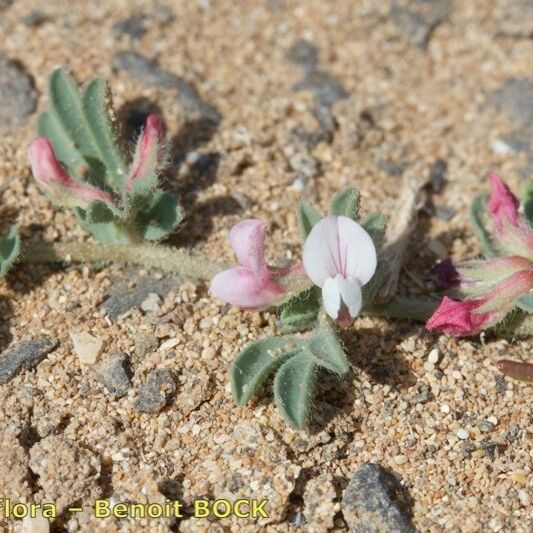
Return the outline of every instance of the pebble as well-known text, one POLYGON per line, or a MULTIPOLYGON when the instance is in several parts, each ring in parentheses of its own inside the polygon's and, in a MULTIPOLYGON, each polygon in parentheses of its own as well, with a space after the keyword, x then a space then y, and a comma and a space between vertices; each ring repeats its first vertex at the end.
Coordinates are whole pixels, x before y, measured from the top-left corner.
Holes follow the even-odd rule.
POLYGON ((134 404, 136 410, 143 413, 152 413, 159 412, 165 406, 176 391, 176 384, 170 372, 166 369, 157 369, 149 374, 144 385, 140 389, 138 398, 134 404))
POLYGON ((411 533, 415 531, 410 521, 409 498, 405 488, 400 484, 397 478, 378 464, 365 463, 355 472, 347 487, 343 492, 341 508, 350 532, 378 533, 385 531, 394 531, 398 533, 411 533))
POLYGON ((140 307, 141 307, 142 311, 147 312, 154 312, 158 310, 162 301, 160 297, 157 293, 151 292, 147 296, 141 303, 140 307))
POLYGON ((23 65, 0 54, 0 130, 8 131, 19 128, 25 123, 25 119, 34 112, 37 104, 37 93, 33 84, 32 78, 23 65))
POLYGON ((394 457, 394 460, 397 465, 401 465, 405 464, 408 460, 407 456, 403 455, 398 455, 394 457))
POLYGON ((518 496, 520 501, 523 506, 529 508, 529 507, 531 503, 531 499, 527 491, 525 490, 519 490, 518 492, 518 496))
POLYGON ((304 177, 311 178, 316 176, 318 172, 318 168, 316 162, 310 155, 303 153, 297 153, 290 158, 289 163, 292 169, 296 172, 301 173, 304 177))
POLYGON ((163 351, 171 349, 178 345, 181 341, 177 338, 171 338, 162 343, 159 348, 159 351, 163 351))
POLYGON ((305 188, 305 181, 300 178, 296 178, 293 182, 292 184, 292 188, 296 191, 298 192, 302 192, 305 188))
POLYGON ((456 433, 457 437, 462 440, 468 439, 469 435, 469 431, 463 428, 461 428, 456 431, 456 433))
POLYGON ((491 105, 504 111, 515 123, 519 128, 523 128, 533 123, 533 76, 522 78, 510 78, 497 90, 493 93, 490 102, 491 105))
POLYGON ((451 410, 449 405, 446 404, 442 404, 440 408, 441 412, 446 413, 444 414, 449 414, 451 410))
POLYGON ((146 16, 142 14, 135 14, 123 20, 118 21, 114 24, 114 28, 117 33, 127 35, 135 39, 139 39, 145 34, 147 30, 145 26, 146 20, 146 16))
POLYGON ((92 365, 96 363, 102 352, 104 344, 102 340, 93 336, 86 332, 70 332, 69 335, 73 343, 74 350, 81 363, 88 365, 92 365))
POLYGON ((431 350, 428 356, 428 362, 435 364, 438 362, 439 358, 439 352, 437 348, 435 348, 431 350))
POLYGON ((0 358, 0 384, 4 384, 12 380, 23 368, 29 370, 34 368, 52 351, 57 347, 58 343, 56 339, 49 337, 41 337, 36 339, 22 341, 17 343, 0 358))
POLYGON ((126 371, 125 366, 127 359, 126 354, 119 353, 111 356, 103 360, 95 369, 96 376, 99 382, 103 384, 106 388, 118 398, 125 396, 132 383, 126 371))
POLYGON ((50 524, 48 519, 43 517, 40 511, 41 510, 37 510, 35 517, 31 517, 29 513, 22 521, 21 533, 48 533, 50 530, 50 524))

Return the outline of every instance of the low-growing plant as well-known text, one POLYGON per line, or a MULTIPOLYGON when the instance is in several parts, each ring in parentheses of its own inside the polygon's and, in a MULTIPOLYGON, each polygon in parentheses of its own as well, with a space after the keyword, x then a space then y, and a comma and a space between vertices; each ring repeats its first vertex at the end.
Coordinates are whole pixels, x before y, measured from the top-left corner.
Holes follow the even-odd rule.
POLYGON ((250 219, 238 223, 230 232, 230 241, 240 264, 215 276, 210 287, 211 294, 229 303, 250 309, 261 309, 272 307, 277 311, 284 335, 255 341, 246 346, 235 359, 230 370, 233 394, 237 405, 243 405, 258 391, 268 377, 274 374, 274 398, 279 409, 291 426, 297 429, 305 428, 310 418, 317 374, 321 370, 327 370, 341 377, 347 374, 349 363, 338 336, 337 328, 350 326, 361 311, 372 305, 383 280, 383 273, 387 271, 387 264, 377 261, 384 238, 386 220, 382 214, 373 214, 359 222, 359 191, 352 187, 336 195, 331 203, 330 214, 324 217, 311 205, 304 202, 299 205, 298 217, 304 242, 302 261, 283 269, 269 268, 264 259, 265 226, 260 220, 250 219), (307 330, 313 330, 304 337, 293 333, 307 330))
POLYGON ((100 79, 91 80, 81 90, 66 70, 58 69, 51 76, 49 82, 50 103, 48 109, 41 114, 38 121, 39 137, 30 146, 29 155, 34 177, 51 199, 59 205, 73 209, 80 224, 98 240, 104 243, 139 243, 145 241, 157 241, 166 237, 177 227, 182 217, 177 198, 159 187, 158 173, 163 168, 166 156, 161 118, 155 115, 148 116, 145 127, 139 137, 133 154, 127 154, 127 140, 119 138, 111 102, 111 95, 105 82, 100 79))
POLYGON ((16 226, 10 226, 0 237, 0 277, 4 276, 16 260, 20 251, 20 238, 16 226))

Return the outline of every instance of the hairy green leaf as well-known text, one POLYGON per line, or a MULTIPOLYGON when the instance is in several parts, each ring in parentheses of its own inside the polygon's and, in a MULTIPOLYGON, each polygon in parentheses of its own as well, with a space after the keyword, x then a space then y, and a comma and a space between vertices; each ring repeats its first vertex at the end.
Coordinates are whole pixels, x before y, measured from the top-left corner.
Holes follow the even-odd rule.
POLYGON ((320 288, 313 286, 298 294, 282 306, 279 316, 283 326, 283 332, 289 333, 296 331, 301 331, 309 329, 316 323, 320 306, 320 288))
POLYGON ((332 215, 345 216, 357 221, 358 219, 359 206, 360 196, 359 191, 356 187, 351 187, 337 193, 332 200, 330 206, 330 212, 332 215))
POLYGON ((384 215, 380 213, 373 213, 368 215, 365 219, 361 221, 361 226, 368 232, 372 239, 377 250, 379 251, 383 243, 386 229, 386 219, 384 215))
POLYGON ((490 258, 495 257, 497 254, 496 250, 492 241, 491 234, 486 225, 486 198, 482 195, 478 195, 472 202, 470 210, 470 219, 475 233, 479 240, 481 249, 485 257, 490 258))
POLYGON ((337 337, 336 333, 331 327, 321 324, 315 331, 315 333, 307 343, 305 347, 312 355, 315 359, 316 364, 340 376, 346 375, 349 365, 346 355, 337 337))
POLYGON ((297 209, 298 220, 303 238, 306 239, 314 225, 322 218, 321 214, 311 205, 306 202, 301 202, 297 209))
POLYGON ((244 405, 259 388, 273 371, 281 364, 296 353, 298 349, 298 343, 292 338, 279 337, 256 340, 250 343, 244 348, 233 362, 230 370, 231 382, 234 399, 238 405, 244 405))
POLYGON ((527 182, 524 190, 523 199, 524 208, 525 214, 530 223, 533 225, 533 179, 530 178, 527 182))
POLYGON ((20 251, 20 238, 16 226, 11 226, 0 238, 0 277, 4 276, 15 261, 20 251))
POLYGON ((160 240, 166 237, 175 229, 182 219, 181 209, 176 199, 170 194, 159 189, 154 195, 152 203, 146 213, 139 213, 137 220, 143 238, 151 241, 160 240))
POLYGON ((276 374, 274 382, 274 395, 276 404, 282 413, 287 422, 295 429, 304 429, 307 425, 311 408, 313 391, 317 372, 317 367, 315 358, 305 353, 300 353, 295 355, 282 364, 276 374))

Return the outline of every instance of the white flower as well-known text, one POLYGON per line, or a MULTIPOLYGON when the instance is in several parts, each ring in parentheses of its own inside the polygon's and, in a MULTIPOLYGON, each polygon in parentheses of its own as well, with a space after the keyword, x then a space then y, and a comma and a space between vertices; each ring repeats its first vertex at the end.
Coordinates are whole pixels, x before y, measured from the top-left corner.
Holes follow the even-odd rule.
POLYGON ((322 288, 323 305, 328 315, 343 325, 349 325, 358 314, 362 306, 362 293, 361 288, 371 279, 375 272, 377 264, 377 255, 375 246, 370 236, 363 227, 348 217, 342 216, 327 216, 318 222, 312 229, 305 242, 303 250, 303 265, 308 276, 316 285, 322 288))

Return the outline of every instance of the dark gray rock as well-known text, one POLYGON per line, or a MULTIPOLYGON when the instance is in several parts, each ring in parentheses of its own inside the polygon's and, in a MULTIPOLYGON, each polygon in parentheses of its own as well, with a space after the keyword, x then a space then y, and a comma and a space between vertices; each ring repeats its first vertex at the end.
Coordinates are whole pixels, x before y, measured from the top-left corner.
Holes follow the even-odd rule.
POLYGON ((145 383, 140 389, 139 396, 134 405, 136 410, 143 413, 154 413, 158 412, 165 407, 176 391, 176 387, 175 382, 170 372, 166 369, 158 369, 149 374, 145 383))
POLYGON ((57 347, 58 343, 56 339, 48 337, 42 337, 32 340, 22 341, 16 344, 0 358, 0 384, 4 384, 10 381, 23 369, 30 370, 34 368, 52 351, 57 347))
POLYGON ((125 367, 127 363, 127 356, 121 353, 117 353, 105 359, 95 367, 95 373, 97 380, 118 398, 120 398, 126 395, 129 388, 131 388, 132 384, 125 367))
POLYGON ((411 405, 414 405, 422 403, 422 404, 427 402, 433 399, 434 397, 433 393, 429 390, 425 390, 408 399, 408 403, 411 405))
POLYGON ((380 159, 377 164, 378 168, 384 172, 388 175, 392 177, 400 177, 403 173, 405 169, 405 165, 388 161, 389 160, 380 159))
POLYGON ((393 475, 377 464, 366 463, 362 465, 352 478, 343 494, 342 503, 342 511, 350 531, 360 533, 385 533, 389 532, 402 533, 411 533, 415 531, 411 523, 410 513, 409 498, 406 490, 393 475))
POLYGON ((134 14, 127 18, 116 22, 114 25, 114 30, 119 34, 127 35, 135 39, 139 39, 145 34, 147 30, 145 25, 146 21, 146 16, 142 14, 134 14))
POLYGON ((29 27, 36 27, 40 26, 45 23, 48 19, 47 15, 43 11, 37 10, 33 10, 27 15, 22 18, 22 22, 29 27))
POLYGON ((445 177, 447 169, 447 164, 445 160, 441 159, 438 159, 434 161, 430 167, 429 172, 430 181, 433 192, 438 193, 442 192, 444 188, 446 181, 445 177))
POLYGON ((12 60, 0 54, 0 129, 5 131, 20 128, 24 123, 26 118, 34 112, 37 102, 37 95, 31 77, 22 64, 17 61, 12 60))
POLYGON ((396 26, 411 43, 421 48, 426 48, 428 44, 431 34, 436 27, 447 19, 452 5, 451 0, 394 0, 391 5, 390 12, 391 19, 396 26))
POLYGON ((523 78, 511 78, 504 83, 501 88, 495 91, 490 100, 491 105, 505 112, 516 124, 520 128, 524 128, 533 124, 533 76, 523 78))
POLYGON ((347 98, 348 94, 336 79, 328 73, 321 70, 313 70, 308 71, 304 79, 294 85, 293 90, 296 91, 308 90, 314 93, 315 101, 318 106, 322 106, 329 107, 339 100, 347 98))
POLYGON ((313 70, 318 66, 318 56, 316 47, 308 41, 302 39, 292 45, 287 54, 287 58, 292 62, 306 69, 313 70))
POLYGON ((177 277, 167 276, 160 279, 148 276, 139 276, 134 272, 126 270, 120 278, 114 278, 112 287, 105 300, 99 308, 105 310, 112 322, 132 308, 140 306, 150 293, 154 293, 163 298, 168 292, 178 289, 182 281, 177 277), (132 279, 135 281, 132 285, 132 279))
POLYGON ((130 52, 121 52, 114 55, 114 64, 116 69, 126 71, 134 78, 154 86, 172 89, 176 90, 178 100, 183 108, 187 116, 195 116, 212 123, 216 125, 220 122, 221 117, 215 107, 202 100, 194 86, 183 78, 173 74, 160 67, 156 62, 136 52, 128 51, 130 52))

